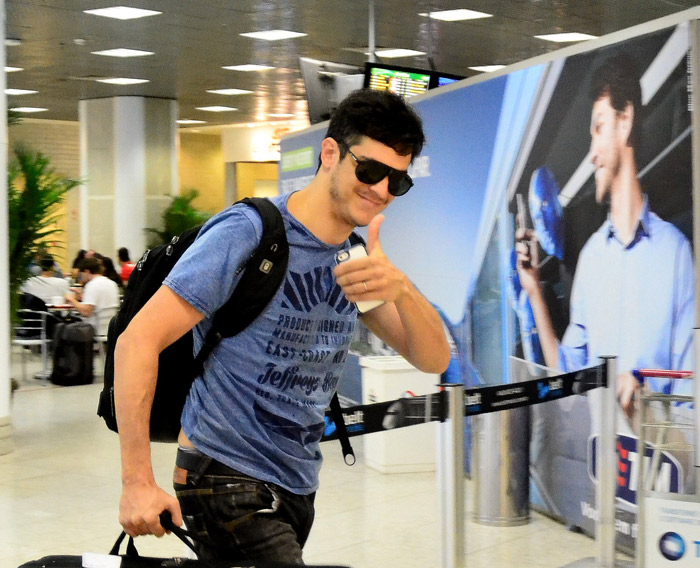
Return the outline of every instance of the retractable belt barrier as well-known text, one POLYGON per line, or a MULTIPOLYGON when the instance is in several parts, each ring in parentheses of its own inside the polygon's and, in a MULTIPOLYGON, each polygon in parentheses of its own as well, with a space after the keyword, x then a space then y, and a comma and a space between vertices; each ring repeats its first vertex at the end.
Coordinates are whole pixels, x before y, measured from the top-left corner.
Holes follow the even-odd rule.
MULTIPOLYGON (((570 373, 527 381, 464 390, 465 407, 464 411, 465 417, 538 404, 584 393, 595 388, 607 386, 605 365, 599 365, 570 373)), ((349 437, 390 430, 435 421, 444 421, 448 419, 446 394, 443 390, 439 392, 378 403, 341 408, 349 437)), ((329 410, 325 416, 326 428, 321 441, 328 441, 338 439, 336 426, 329 410)))

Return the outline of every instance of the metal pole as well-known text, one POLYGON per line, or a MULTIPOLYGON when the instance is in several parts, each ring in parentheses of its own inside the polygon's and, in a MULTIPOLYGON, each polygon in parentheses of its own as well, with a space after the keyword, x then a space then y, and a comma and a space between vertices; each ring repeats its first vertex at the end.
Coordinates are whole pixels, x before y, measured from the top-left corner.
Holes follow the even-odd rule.
POLYGON ((447 408, 447 419, 438 425, 437 470, 441 548, 441 568, 465 568, 465 551, 464 547, 465 533, 464 518, 465 514, 464 483, 464 397, 463 385, 447 383, 441 385, 448 397, 447 408))
MULTIPOLYGON (((693 238, 695 257, 697 257, 698 246, 700 246, 700 188, 700 161, 698 157, 700 150, 700 73, 698 73, 698 64, 700 60, 700 26, 698 20, 690 20, 690 63, 689 67, 691 91, 690 95, 692 132, 692 177, 693 207, 693 238)), ((697 403, 697 387, 695 379, 693 385, 695 417, 695 447, 696 487, 700 487, 700 454, 697 450, 700 432, 700 408, 697 403)), ((694 334, 694 364, 696 369, 700 359, 700 340, 699 331, 696 327, 694 334)), ((695 323, 700 322, 700 303, 696 296, 695 301, 695 323)), ((694 262, 695 276, 695 283, 700 282, 700 262, 694 262)))
POLYGON ((369 62, 375 62, 375 52, 376 48, 375 33, 375 7, 374 0, 369 0, 369 15, 368 34, 369 62))
POLYGON ((617 403, 616 372, 616 357, 605 357, 606 366, 607 386, 603 391, 596 459, 597 465, 598 488, 596 496, 598 515, 596 529, 596 542, 598 550, 598 563, 601 568, 613 568, 615 564, 615 510, 616 488, 616 409, 617 403))
MULTIPOLYGON (((697 449, 700 442, 700 404, 698 404, 698 396, 697 373, 696 371, 693 381, 694 417, 695 426, 694 457, 694 461, 696 477, 696 495, 699 491, 700 485, 700 451, 697 449)), ((700 329, 696 328, 694 331, 694 370, 697 369, 700 362, 700 329)))
POLYGON ((646 523, 645 510, 645 503, 647 482, 646 449, 646 425, 649 421, 648 410, 648 405, 641 395, 640 398, 640 429, 637 444, 637 452, 640 468, 636 495, 637 513, 637 524, 638 530, 636 544, 636 565, 640 568, 644 568, 646 564, 645 555, 645 527, 646 523))

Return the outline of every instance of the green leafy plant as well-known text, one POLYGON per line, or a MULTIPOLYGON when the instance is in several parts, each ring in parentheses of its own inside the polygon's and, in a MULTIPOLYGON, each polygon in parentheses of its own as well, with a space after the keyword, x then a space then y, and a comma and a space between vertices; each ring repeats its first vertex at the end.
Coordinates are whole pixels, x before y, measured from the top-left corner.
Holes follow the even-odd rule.
POLYGON ((190 189, 181 195, 172 198, 172 202, 162 213, 163 229, 147 228, 144 230, 152 236, 149 247, 153 247, 170 241, 173 236, 179 235, 187 230, 202 224, 211 217, 211 214, 200 210, 194 207, 191 203, 198 197, 199 193, 196 189, 190 189))
POLYGON ((20 145, 14 151, 14 159, 8 167, 9 264, 10 270, 10 315, 15 320, 19 302, 20 287, 26 279, 30 277, 29 265, 41 249, 45 247, 50 238, 61 232, 56 224, 60 217, 56 207, 64 201, 66 193, 81 183, 57 174, 50 166, 49 158, 20 145))

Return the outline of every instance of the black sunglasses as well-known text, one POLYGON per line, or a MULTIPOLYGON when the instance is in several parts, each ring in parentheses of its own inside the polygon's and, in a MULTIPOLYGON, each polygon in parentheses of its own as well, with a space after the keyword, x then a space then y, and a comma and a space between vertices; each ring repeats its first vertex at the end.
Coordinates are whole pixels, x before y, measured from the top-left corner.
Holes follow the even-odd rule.
POLYGON ((413 181, 406 171, 402 170, 397 170, 383 163, 373 159, 358 159, 345 142, 339 142, 346 147, 351 157, 355 160, 356 164, 355 175, 360 182, 371 185, 376 184, 388 176, 389 180, 388 185, 388 190, 391 195, 396 196, 401 196, 407 193, 413 185, 413 181))

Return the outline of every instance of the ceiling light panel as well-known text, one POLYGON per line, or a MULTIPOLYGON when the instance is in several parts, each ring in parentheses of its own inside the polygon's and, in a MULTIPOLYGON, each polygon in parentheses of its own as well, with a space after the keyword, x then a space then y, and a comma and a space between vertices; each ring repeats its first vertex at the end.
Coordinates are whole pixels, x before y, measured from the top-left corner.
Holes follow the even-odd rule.
POLYGON ((226 89, 208 90, 206 92, 214 94, 227 95, 231 96, 235 95, 252 94, 253 91, 241 89, 231 88, 226 89))
POLYGON ((221 106, 208 106, 204 107, 196 107, 197 110, 205 111, 210 112, 220 112, 237 111, 238 109, 233 107, 221 106))
POLYGON ((588 40, 597 38, 597 36, 575 32, 570 32, 568 33, 562 33, 539 35, 534 36, 535 38, 558 43, 575 42, 588 40))
POLYGON ((240 35, 244 37, 249 37, 255 39, 259 39, 269 41, 276 41, 286 39, 291 39, 305 36, 308 34, 284 30, 270 30, 266 31, 242 33, 240 35))
POLYGON ((418 14, 421 16, 444 21, 459 21, 492 17, 494 15, 486 13, 465 9, 456 9, 450 10, 438 11, 418 14))
POLYGON ((148 83, 150 80, 131 78, 105 78, 101 79, 95 79, 97 82, 109 84, 120 85, 132 85, 137 84, 148 83))
POLYGON ((137 8, 122 6, 115 6, 101 9, 84 10, 83 13, 122 20, 127 20, 141 18, 161 14, 161 12, 137 8))
POLYGON ((177 124, 186 125, 200 124, 204 124, 207 122, 202 120, 186 119, 180 119, 176 121, 177 124))
POLYGON ((144 56, 153 55, 153 52, 132 49, 126 48, 119 48, 115 49, 107 50, 91 52, 92 54, 105 56, 125 58, 130 57, 137 57, 144 56))
POLYGON ((34 90, 20 89, 8 88, 4 91, 6 95, 24 95, 35 94, 39 91, 34 90))
POLYGON ((244 65, 225 66, 221 67, 226 70, 246 72, 266 71, 275 68, 271 66, 251 64, 242 64, 244 65))
POLYGON ((47 108, 35 107, 16 107, 8 109, 15 112, 26 113, 32 113, 43 112, 48 110, 47 108))
POLYGON ((400 48, 396 49, 389 49, 379 50, 375 51, 375 55, 380 57, 391 58, 412 57, 417 56, 426 55, 426 52, 419 51, 408 49, 403 49, 400 48))
POLYGON ((493 72, 504 68, 506 66, 504 65, 484 65, 482 66, 477 66, 469 67, 469 69, 481 72, 493 72))
POLYGON ((6 73, 8 73, 22 71, 24 70, 24 68, 18 67, 16 67, 6 66, 4 69, 6 73))

